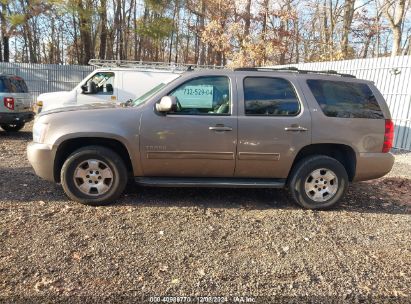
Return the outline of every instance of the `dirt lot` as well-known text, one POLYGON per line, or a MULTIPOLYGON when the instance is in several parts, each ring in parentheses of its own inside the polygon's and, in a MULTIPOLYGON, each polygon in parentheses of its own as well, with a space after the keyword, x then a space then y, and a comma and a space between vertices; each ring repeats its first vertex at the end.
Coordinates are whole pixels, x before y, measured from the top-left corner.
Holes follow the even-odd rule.
MULTIPOLYGON (((31 140, 30 125, 21 132, 10 135, 0 131, 0 302, 137 302, 150 301, 150 296, 192 296, 192 298, 179 298, 183 302, 218 302, 218 298, 206 299, 193 296, 226 296, 230 302, 252 300, 259 303, 274 302, 386 302, 411 303, 411 154, 399 154, 395 167, 388 177, 371 182, 364 182, 352 185, 343 202, 334 210, 317 212, 302 210, 291 202, 283 190, 177 189, 134 188, 114 206, 92 208, 68 201, 60 186, 43 181, 36 177, 25 156, 26 143, 31 140)), ((151 298, 156 301, 177 300, 172 298, 151 298)))

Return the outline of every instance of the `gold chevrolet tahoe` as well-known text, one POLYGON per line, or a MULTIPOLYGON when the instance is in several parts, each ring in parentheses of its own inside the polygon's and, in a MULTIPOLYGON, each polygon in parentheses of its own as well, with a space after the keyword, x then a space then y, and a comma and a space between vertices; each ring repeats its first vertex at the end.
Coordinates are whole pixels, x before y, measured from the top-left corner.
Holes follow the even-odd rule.
POLYGON ((160 85, 139 98, 122 106, 99 104, 62 108, 44 112, 37 117, 33 129, 33 142, 28 145, 28 157, 37 174, 44 179, 60 183, 68 197, 83 204, 96 205, 111 203, 121 195, 130 179, 141 185, 167 187, 247 187, 288 188, 294 200, 303 207, 314 209, 331 207, 341 199, 350 182, 380 178, 392 169, 394 158, 390 151, 392 145, 394 128, 386 102, 373 83, 344 74, 286 69, 243 68, 234 70, 188 71, 167 85, 160 85))

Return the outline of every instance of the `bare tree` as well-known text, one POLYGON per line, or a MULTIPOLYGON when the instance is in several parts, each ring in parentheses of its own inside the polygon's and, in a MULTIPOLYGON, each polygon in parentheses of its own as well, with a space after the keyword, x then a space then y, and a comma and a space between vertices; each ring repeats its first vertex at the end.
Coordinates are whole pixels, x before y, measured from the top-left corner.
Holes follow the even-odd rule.
POLYGON ((403 23, 405 12, 406 4, 407 0, 385 0, 384 5, 384 13, 389 22, 389 23, 393 36, 391 55, 394 56, 400 55, 401 49, 402 31, 403 23))

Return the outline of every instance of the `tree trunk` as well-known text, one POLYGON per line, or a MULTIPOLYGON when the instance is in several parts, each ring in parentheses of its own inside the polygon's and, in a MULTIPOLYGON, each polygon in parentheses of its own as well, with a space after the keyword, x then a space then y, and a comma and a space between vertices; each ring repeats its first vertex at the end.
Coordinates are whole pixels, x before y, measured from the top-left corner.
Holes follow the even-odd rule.
POLYGON ((134 4, 133 19, 134 19, 133 22, 134 31, 133 35, 134 39, 134 60, 137 60, 138 53, 137 52, 138 39, 137 32, 137 0, 134 0, 134 4))
MULTIPOLYGON (((205 59, 206 51, 206 45, 199 38, 199 58, 198 62, 200 65, 204 65, 205 63, 206 57, 205 59)), ((199 27, 200 31, 203 31, 204 30, 205 22, 205 12, 206 14, 205 7, 205 0, 202 0, 201 3, 201 14, 199 17, 199 27)))
POLYGON ((9 62, 10 53, 9 46, 9 37, 7 31, 7 23, 6 19, 7 7, 6 3, 3 1, 1 2, 1 12, 0 16, 1 28, 1 32, 3 48, 3 61, 5 62, 9 62))
POLYGON ((391 54, 392 56, 396 56, 400 55, 401 51, 401 47, 402 33, 401 27, 396 25, 397 26, 392 27, 391 29, 393 34, 392 49, 391 54))
POLYGON ((178 58, 179 36, 179 25, 178 21, 180 18, 180 14, 179 10, 177 10, 176 21, 177 19, 176 33, 175 50, 175 57, 174 62, 176 63, 178 62, 178 58))
POLYGON ((364 49, 362 58, 367 58, 370 44, 371 44, 372 35, 367 35, 366 40, 364 44, 364 49))
POLYGON ((405 8, 406 0, 398 0, 392 3, 388 0, 385 0, 385 7, 384 12, 389 22, 390 28, 392 32, 393 36, 391 56, 396 56, 400 55, 401 51, 401 47, 402 29, 405 12, 405 8), (396 5, 391 12, 390 10, 394 4, 396 5))
POLYGON ((107 0, 101 0, 100 3, 100 9, 99 13, 101 25, 100 41, 99 56, 100 59, 105 59, 106 57, 107 37, 107 0))
POLYGON ((247 0, 245 8, 244 26, 244 37, 246 37, 250 34, 251 16, 251 0, 247 0))
POLYGON ((78 0, 79 14, 80 39, 81 39, 82 44, 83 56, 81 56, 81 64, 87 65, 89 61, 92 57, 92 41, 91 36, 90 21, 87 15, 87 9, 84 5, 82 0, 78 0))
POLYGON ((345 0, 344 6, 343 25, 343 29, 341 43, 341 48, 342 56, 345 60, 348 56, 348 53, 349 35, 351 31, 351 27, 353 19, 354 14, 354 10, 355 0, 345 0))
POLYGON ((172 60, 172 53, 173 47, 174 33, 178 26, 178 22, 176 22, 177 11, 179 10, 179 5, 178 0, 175 2, 175 6, 173 14, 174 26, 174 27, 171 33, 169 48, 168 60, 169 64, 172 60))

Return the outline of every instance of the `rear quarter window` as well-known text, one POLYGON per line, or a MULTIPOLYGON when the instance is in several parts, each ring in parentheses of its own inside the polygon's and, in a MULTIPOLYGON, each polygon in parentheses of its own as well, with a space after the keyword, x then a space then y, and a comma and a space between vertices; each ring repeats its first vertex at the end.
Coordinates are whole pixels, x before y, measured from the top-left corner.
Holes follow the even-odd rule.
POLYGON ((339 81, 319 80, 315 80, 307 80, 307 83, 324 114, 329 117, 350 118, 361 118, 378 119, 385 118, 383 114, 376 98, 367 84, 339 81))

